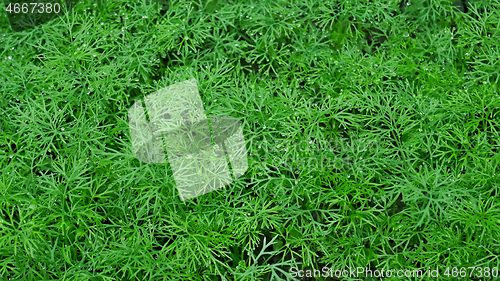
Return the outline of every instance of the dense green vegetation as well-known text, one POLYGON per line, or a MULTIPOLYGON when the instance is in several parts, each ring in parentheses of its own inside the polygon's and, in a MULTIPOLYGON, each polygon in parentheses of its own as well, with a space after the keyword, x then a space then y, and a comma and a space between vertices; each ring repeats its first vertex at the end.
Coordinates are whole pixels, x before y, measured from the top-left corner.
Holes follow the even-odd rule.
MULTIPOLYGON (((293 277, 291 266, 301 270, 329 268, 345 269, 358 267, 389 270, 441 269, 439 279, 445 279, 445 267, 488 267, 490 275, 499 264, 500 209, 498 195, 500 177, 499 134, 500 4, 499 0, 339 1, 306 0, 292 1, 87 1, 82 1, 63 16, 29 30, 13 33, 4 10, 0 15, 0 276, 6 280, 135 280, 328 280, 293 277), (208 194, 181 202, 169 164, 143 164, 133 157, 127 117, 129 106, 153 91, 195 77, 207 115, 233 116, 242 121, 249 157, 249 170, 232 184, 208 194)), ((334 280, 379 280, 362 275, 334 280)), ((467 269, 467 275, 478 276, 485 271, 467 269)))

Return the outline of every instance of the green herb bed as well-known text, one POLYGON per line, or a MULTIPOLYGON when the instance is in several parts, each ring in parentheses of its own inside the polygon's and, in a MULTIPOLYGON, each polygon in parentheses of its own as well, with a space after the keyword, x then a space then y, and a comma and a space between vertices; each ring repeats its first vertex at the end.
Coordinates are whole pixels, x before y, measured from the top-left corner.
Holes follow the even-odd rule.
POLYGON ((0 19, 0 279, 5 280, 443 280, 491 280, 498 275, 500 244, 499 165, 500 1, 452 0, 386 1, 330 1, 318 0, 286 1, 83 1, 61 17, 26 31, 12 32, 3 4, 0 19), (240 119, 248 149, 249 168, 244 175, 222 189, 182 202, 169 165, 141 163, 132 154, 127 112, 134 103, 158 89, 195 77, 207 116, 230 116, 240 119), (368 275, 328 276, 332 271, 358 268, 395 271, 390 279, 368 275), (438 269, 439 276, 398 277, 396 272, 438 269))

